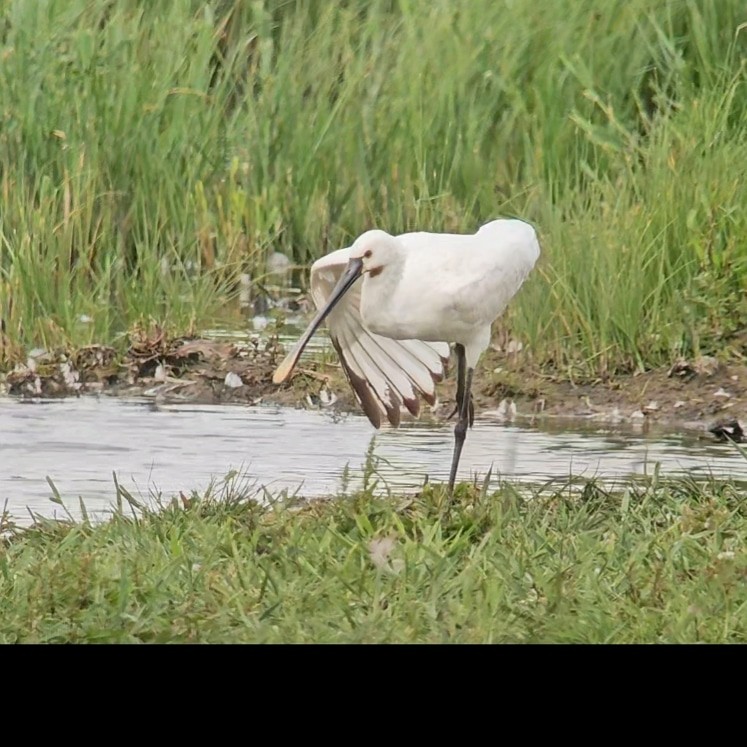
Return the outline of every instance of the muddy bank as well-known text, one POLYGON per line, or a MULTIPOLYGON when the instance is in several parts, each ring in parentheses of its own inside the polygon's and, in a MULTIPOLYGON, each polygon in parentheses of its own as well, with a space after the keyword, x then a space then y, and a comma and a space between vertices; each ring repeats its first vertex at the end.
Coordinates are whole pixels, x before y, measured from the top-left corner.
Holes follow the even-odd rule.
MULTIPOLYGON (((23 397, 47 397, 105 393, 112 395, 144 395, 167 401, 210 403, 268 403, 343 411, 359 410, 335 357, 304 359, 289 384, 278 388, 270 379, 285 350, 276 337, 258 338, 241 344, 219 340, 183 337, 170 339, 160 327, 133 330, 124 355, 109 346, 93 345, 74 351, 31 351, 26 362, 0 376, 0 393, 23 397)), ((575 382, 532 367, 518 354, 506 355, 491 349, 483 358, 475 377, 474 396, 479 416, 521 421, 541 419, 581 419, 604 426, 630 424, 645 428, 654 423, 673 429, 695 429, 704 431, 721 421, 747 421, 747 365, 721 363, 712 358, 678 362, 674 367, 600 381, 575 382)), ((431 411, 426 407, 422 417, 444 418, 453 408, 455 384, 452 374, 439 387, 439 404, 431 411)))

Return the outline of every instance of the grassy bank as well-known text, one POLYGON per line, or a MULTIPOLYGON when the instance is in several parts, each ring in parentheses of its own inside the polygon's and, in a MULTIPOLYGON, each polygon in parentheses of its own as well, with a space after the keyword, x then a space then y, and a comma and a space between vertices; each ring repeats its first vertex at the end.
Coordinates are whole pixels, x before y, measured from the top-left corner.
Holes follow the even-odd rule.
POLYGON ((366 492, 301 507, 281 500, 272 508, 261 508, 230 486, 220 497, 183 497, 157 511, 123 508, 106 524, 46 522, 31 530, 8 531, 0 552, 0 642, 310 642, 744 642, 747 638, 747 516, 743 490, 731 484, 654 481, 646 485, 627 484, 610 491, 594 483, 529 490, 506 485, 489 497, 463 484, 451 512, 444 511, 442 490, 427 487, 418 497, 378 499, 366 492))
POLYGON ((240 272, 262 277, 268 251, 283 250, 302 265, 374 225, 391 229, 470 230, 495 215, 517 215, 537 224, 545 251, 543 261, 506 322, 539 363, 596 374, 651 365, 698 352, 743 357, 747 343, 736 335, 747 322, 747 186, 743 176, 747 158, 746 21, 743 0, 579 0, 451 3, 428 0, 349 0, 345 2, 162 2, 93 0, 9 1, 0 10, 0 314, 6 331, 0 342, 0 363, 7 365, 29 347, 110 343, 141 317, 155 319, 178 331, 228 315, 240 272))

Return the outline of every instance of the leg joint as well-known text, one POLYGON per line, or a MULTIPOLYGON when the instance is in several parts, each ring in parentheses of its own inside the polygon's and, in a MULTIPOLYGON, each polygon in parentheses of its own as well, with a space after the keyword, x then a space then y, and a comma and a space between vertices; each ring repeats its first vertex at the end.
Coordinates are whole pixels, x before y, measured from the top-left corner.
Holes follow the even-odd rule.
POLYGON ((455 438, 461 440, 465 440, 468 424, 467 420, 460 419, 457 423, 455 427, 455 438))

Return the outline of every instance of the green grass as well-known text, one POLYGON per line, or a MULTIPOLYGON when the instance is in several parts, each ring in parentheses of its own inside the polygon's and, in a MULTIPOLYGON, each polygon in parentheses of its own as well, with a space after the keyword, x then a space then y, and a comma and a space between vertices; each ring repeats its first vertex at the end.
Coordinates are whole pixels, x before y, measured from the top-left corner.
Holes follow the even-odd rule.
POLYGON ((238 273, 264 274, 267 251, 282 250, 302 265, 369 228, 468 230, 497 215, 518 215, 537 225, 544 250, 543 260, 506 320, 538 363, 602 374, 660 364, 682 354, 746 355, 733 335, 747 323, 747 183, 743 177, 747 155, 746 20, 744 0, 559 0, 553 2, 477 0, 467 3, 420 0, 146 2, 142 0, 8 0, 0 11, 0 315, 5 327, 0 356, 7 365, 29 347, 112 342, 139 318, 152 318, 181 330, 230 315, 238 273))
POLYGON ((419 496, 376 498, 369 491, 301 506, 283 498, 265 508, 248 499, 234 482, 212 495, 176 499, 157 510, 125 505, 106 523, 44 521, 29 530, 6 529, 6 540, 0 547, 0 642, 745 642, 747 638, 747 514, 744 489, 732 484, 666 481, 655 476, 646 484, 627 483, 611 490, 593 482, 533 489, 506 485, 489 495, 467 485, 459 486, 453 507, 447 513, 442 489, 427 487, 419 496))

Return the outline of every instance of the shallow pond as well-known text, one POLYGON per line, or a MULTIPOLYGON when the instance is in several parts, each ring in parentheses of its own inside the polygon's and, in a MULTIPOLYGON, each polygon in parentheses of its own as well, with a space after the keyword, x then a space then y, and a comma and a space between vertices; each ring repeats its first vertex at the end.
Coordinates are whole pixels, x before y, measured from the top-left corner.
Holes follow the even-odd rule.
MULTIPOLYGON (((308 497, 333 494, 340 490, 345 469, 349 464, 351 488, 360 485, 367 451, 374 435, 377 474, 392 488, 414 488, 422 483, 426 472, 432 481, 447 479, 453 442, 452 424, 413 423, 376 432, 362 416, 274 407, 168 405, 142 399, 128 400, 94 396, 50 401, 0 400, 0 500, 18 522, 28 520, 29 510, 47 516, 62 515, 61 509, 50 501, 49 477, 74 515, 78 515, 79 496, 91 513, 107 511, 116 498, 112 473, 137 499, 160 493, 166 499, 181 491, 188 495, 237 470, 250 485, 275 491, 287 489, 308 497)), ((495 482, 503 477, 534 482, 571 475, 608 478, 650 473, 658 462, 665 473, 726 476, 747 479, 747 462, 732 445, 709 443, 696 437, 588 432, 579 429, 551 432, 479 419, 466 439, 459 476, 484 475, 492 465, 495 482)))

